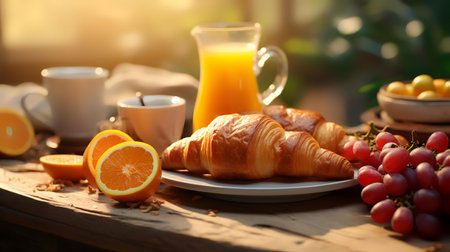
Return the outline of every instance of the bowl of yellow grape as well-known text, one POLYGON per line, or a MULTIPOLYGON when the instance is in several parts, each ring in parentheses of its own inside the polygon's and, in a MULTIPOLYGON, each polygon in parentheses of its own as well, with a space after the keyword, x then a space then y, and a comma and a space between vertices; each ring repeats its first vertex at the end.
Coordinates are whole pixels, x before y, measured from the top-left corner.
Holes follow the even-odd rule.
POLYGON ((433 79, 430 75, 423 74, 416 77, 411 81, 395 81, 381 87, 377 95, 378 102, 382 110, 391 118, 398 121, 405 121, 421 123, 450 123, 450 80, 439 78, 433 79))

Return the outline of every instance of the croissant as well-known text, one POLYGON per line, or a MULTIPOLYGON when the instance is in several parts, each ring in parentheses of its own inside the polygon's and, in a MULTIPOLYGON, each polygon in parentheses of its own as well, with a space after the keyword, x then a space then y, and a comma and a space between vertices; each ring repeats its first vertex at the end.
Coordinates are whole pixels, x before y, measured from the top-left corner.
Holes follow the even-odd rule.
POLYGON ((288 108, 284 106, 273 106, 264 107, 262 113, 269 116, 280 124, 286 131, 305 131, 312 135, 319 143, 321 147, 332 151, 336 153, 340 153, 344 145, 348 140, 343 127, 332 122, 327 122, 321 114, 313 111, 288 108))
POLYGON ((353 167, 345 158, 319 146, 318 142, 308 133, 299 131, 293 132, 285 131, 280 124, 266 115, 258 114, 244 115, 233 114, 216 117, 207 127, 197 130, 192 136, 177 141, 164 150, 161 156, 162 167, 167 170, 173 170, 186 169, 193 173, 204 174, 210 173, 213 178, 226 179, 259 179, 268 178, 276 175, 300 177, 347 178, 353 177, 353 167))

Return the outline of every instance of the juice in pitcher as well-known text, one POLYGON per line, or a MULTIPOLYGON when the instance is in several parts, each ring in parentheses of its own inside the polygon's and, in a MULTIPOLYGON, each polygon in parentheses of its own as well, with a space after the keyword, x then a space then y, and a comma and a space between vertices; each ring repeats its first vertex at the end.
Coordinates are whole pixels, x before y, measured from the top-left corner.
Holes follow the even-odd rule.
POLYGON ((282 50, 274 46, 263 47, 257 51, 261 28, 258 23, 215 23, 195 26, 190 33, 196 38, 199 51, 200 63, 200 82, 193 115, 193 129, 197 130, 206 126, 219 115, 235 113, 243 113, 260 112, 263 105, 268 105, 279 95, 285 86, 287 75, 287 59, 282 50), (279 62, 279 67, 273 83, 261 94, 258 89, 257 75, 268 58, 273 58, 279 62))
POLYGON ((260 100, 256 77, 253 69, 256 50, 255 45, 246 43, 228 43, 224 44, 217 44, 202 48, 200 52, 200 60, 201 68, 200 85, 194 111, 194 130, 207 126, 214 118, 220 115, 234 113, 255 112, 259 112, 262 107, 260 100))

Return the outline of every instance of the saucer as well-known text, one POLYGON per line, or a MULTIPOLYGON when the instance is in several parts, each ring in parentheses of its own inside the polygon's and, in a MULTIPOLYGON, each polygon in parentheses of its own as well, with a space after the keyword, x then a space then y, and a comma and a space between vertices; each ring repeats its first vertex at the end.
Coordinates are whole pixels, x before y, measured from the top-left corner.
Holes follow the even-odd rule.
POLYGON ((386 112, 379 107, 375 107, 362 113, 360 118, 362 122, 366 123, 373 122, 377 128, 382 128, 388 125, 388 131, 394 134, 398 134, 404 136, 408 141, 411 140, 411 133, 413 129, 416 133, 417 140, 424 143, 432 133, 437 131, 441 131, 445 133, 450 137, 450 124, 433 124, 419 123, 403 121, 398 121, 389 116, 386 112))

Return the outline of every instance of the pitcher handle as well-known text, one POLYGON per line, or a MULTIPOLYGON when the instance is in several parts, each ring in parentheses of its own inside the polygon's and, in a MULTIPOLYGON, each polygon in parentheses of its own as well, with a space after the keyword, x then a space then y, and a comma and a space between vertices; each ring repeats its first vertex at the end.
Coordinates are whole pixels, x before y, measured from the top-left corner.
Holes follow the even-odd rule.
POLYGON ((32 95, 42 96, 45 100, 47 96, 43 94, 38 92, 31 92, 26 94, 21 98, 21 106, 27 116, 32 122, 36 122, 40 124, 46 128, 51 129, 52 127, 52 123, 50 118, 46 118, 43 114, 33 112, 32 110, 28 108, 26 100, 32 95))
POLYGON ((258 76, 261 70, 261 69, 269 58, 274 57, 278 62, 278 66, 277 73, 273 82, 266 90, 261 93, 261 99, 262 103, 266 106, 270 104, 274 99, 280 95, 284 88, 287 80, 288 72, 288 63, 287 58, 284 52, 280 48, 273 46, 268 46, 260 49, 257 53, 257 63, 255 71, 258 76))

